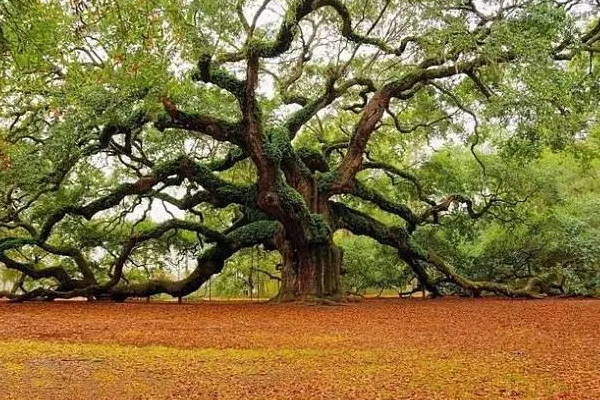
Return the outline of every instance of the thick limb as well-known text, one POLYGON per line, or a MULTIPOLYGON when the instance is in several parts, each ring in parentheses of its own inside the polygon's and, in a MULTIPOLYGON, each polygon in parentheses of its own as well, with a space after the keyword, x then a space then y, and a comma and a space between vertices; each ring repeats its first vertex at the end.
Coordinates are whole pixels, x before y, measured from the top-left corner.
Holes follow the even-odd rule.
POLYGON ((405 261, 411 268, 417 277, 420 283, 434 296, 440 295, 439 291, 428 274, 424 266, 417 262, 417 254, 410 247, 408 243, 409 238, 408 233, 404 228, 388 226, 361 212, 352 209, 341 203, 334 202, 330 202, 331 209, 336 223, 336 228, 349 230, 355 234, 368 236, 376 240, 380 243, 398 249, 399 257, 405 261))
MULTIPOLYGON (((54 299, 58 298, 67 299, 77 297, 101 297, 106 296, 116 300, 124 300, 130 297, 145 297, 160 294, 168 294, 174 297, 183 297, 198 290, 212 275, 221 271, 224 265, 225 260, 241 249, 261 243, 271 243, 277 225, 272 221, 258 221, 236 229, 225 236, 212 247, 208 249, 199 257, 197 266, 190 275, 181 280, 173 281, 165 279, 147 281, 142 283, 128 284, 119 283, 115 284, 93 285, 66 291, 38 288, 19 296, 11 296, 11 301, 18 302, 39 299, 54 299)), ((158 229, 156 234, 163 230, 158 229)))
POLYGON ((537 277, 532 277, 524 287, 520 288, 512 288, 507 285, 495 282, 471 280, 458 273, 444 260, 440 257, 430 252, 421 261, 433 266, 446 276, 452 282, 464 289, 478 295, 482 292, 489 292, 511 297, 534 298, 543 298, 549 295, 557 294, 553 287, 554 285, 548 283, 537 277))

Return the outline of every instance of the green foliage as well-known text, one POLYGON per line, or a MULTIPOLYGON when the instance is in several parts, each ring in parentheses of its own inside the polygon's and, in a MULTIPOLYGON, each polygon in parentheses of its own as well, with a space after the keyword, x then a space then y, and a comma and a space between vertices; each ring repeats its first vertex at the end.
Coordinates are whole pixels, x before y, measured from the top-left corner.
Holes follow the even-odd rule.
POLYGON ((276 280, 272 279, 267 273, 277 276, 280 274, 277 268, 280 258, 276 252, 270 252, 258 247, 253 247, 241 251, 228 261, 222 272, 214 277, 211 282, 204 285, 200 292, 203 297, 207 297, 210 283, 211 296, 218 298, 269 298, 276 295, 278 287, 276 280))
POLYGON ((379 244, 372 239, 364 236, 356 236, 339 233, 336 237, 336 242, 343 250, 343 281, 346 289, 357 294, 364 294, 367 289, 371 288, 379 291, 392 290, 403 292, 413 278, 413 274, 409 267, 398 259, 397 250, 390 247, 379 244))
MULTIPOLYGON (((563 277, 566 291, 595 294, 600 284, 597 207, 600 128, 597 32, 583 41, 581 32, 595 27, 598 19, 571 9, 571 2, 523 1, 496 15, 507 2, 421 1, 400 2, 351 0, 326 2, 238 0, 146 0, 94 1, 33 0, 0 3, 0 250, 37 268, 58 264, 78 280, 83 274, 72 256, 41 249, 37 236, 44 229, 48 245, 76 249, 102 283, 109 280, 124 243, 133 236, 153 231, 161 220, 177 218, 200 223, 229 237, 219 252, 203 235, 179 229, 137 245, 127 260, 124 277, 129 283, 188 276, 188 262, 204 251, 213 254, 263 243, 270 245, 276 224, 258 206, 257 154, 251 154, 247 111, 251 102, 262 136, 257 138, 283 207, 278 214, 298 218, 311 244, 330 241, 335 215, 315 215, 316 195, 328 194, 341 177, 338 168, 364 115, 363 109, 377 90, 406 85, 402 93, 395 93, 366 145, 362 161, 387 164, 390 168, 365 168, 355 176, 364 194, 352 193, 350 181, 331 199, 375 219, 359 219, 355 228, 379 236, 418 226, 407 244, 423 257, 431 249, 447 257, 468 277, 519 284, 530 276, 563 277), (260 55, 257 88, 246 87, 248 55, 260 55), (435 214, 430 208, 455 193, 472 202, 452 202, 435 214), (316 185, 310 196, 290 177, 296 175, 316 185), (214 139, 222 125, 237 136, 229 142, 214 139), (166 126, 183 114, 188 118, 177 129, 166 126), (102 204, 93 215, 79 211, 90 204, 102 204), (252 12, 264 8, 254 22, 252 12)), ((367 288, 402 289, 412 276, 393 250, 363 237, 341 236, 347 285, 360 293, 367 288)), ((257 277, 247 249, 229 258, 215 291, 238 296, 257 277)), ((276 254, 264 254, 266 272, 276 274, 276 254)))
MULTIPOLYGON (((476 279, 506 282, 526 282, 531 276, 539 276, 563 283, 565 292, 594 295, 600 294, 600 243, 598 239, 600 221, 597 217, 598 197, 600 189, 595 172, 600 164, 597 158, 589 164, 581 164, 574 155, 545 153, 541 158, 525 167, 512 165, 512 173, 501 175, 510 179, 503 183, 515 199, 522 197, 528 200, 507 209, 498 208, 495 212, 474 223, 462 213, 457 210, 439 227, 432 226, 420 229, 414 238, 419 244, 446 256, 465 274, 476 279)), ((443 180, 448 189, 457 184, 447 172, 456 170, 446 169, 437 179, 443 180)), ((463 171, 468 171, 468 163, 462 161, 463 171)), ((477 169, 471 169, 471 176, 477 176, 477 169)), ((447 154, 443 157, 456 158, 447 154)))

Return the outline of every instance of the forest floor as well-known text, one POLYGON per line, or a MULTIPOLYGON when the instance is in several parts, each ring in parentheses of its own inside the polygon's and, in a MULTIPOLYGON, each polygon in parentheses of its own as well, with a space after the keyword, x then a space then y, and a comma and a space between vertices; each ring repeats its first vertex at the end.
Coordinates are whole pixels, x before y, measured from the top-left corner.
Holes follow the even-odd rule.
POLYGON ((163 304, 126 303, 122 304, 63 302, 12 305, 0 302, 0 399, 386 399, 600 399, 600 302, 592 300, 551 300, 529 301, 498 299, 448 299, 439 300, 401 299, 369 300, 345 306, 321 306, 229 303, 163 304))

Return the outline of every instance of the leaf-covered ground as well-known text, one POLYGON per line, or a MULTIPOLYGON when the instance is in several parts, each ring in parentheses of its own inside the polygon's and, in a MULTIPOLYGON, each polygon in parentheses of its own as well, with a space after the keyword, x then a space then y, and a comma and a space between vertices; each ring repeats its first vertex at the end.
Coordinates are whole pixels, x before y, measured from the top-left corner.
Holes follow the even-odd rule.
POLYGON ((523 301, 492 299, 393 300, 366 301, 341 307, 321 306, 256 304, 92 304, 71 302, 15 305, 0 303, 0 399, 422 399, 600 399, 600 302, 592 300, 561 300, 523 301))

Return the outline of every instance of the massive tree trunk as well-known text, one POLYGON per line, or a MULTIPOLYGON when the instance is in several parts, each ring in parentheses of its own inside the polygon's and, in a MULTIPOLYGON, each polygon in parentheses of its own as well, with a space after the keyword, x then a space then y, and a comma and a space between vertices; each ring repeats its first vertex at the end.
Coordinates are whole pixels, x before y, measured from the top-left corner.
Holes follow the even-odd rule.
POLYGON ((305 182, 288 175, 302 195, 309 209, 310 213, 302 224, 304 228, 302 232, 292 233, 285 229, 285 224, 281 225, 274 238, 275 245, 282 257, 281 282, 280 291, 277 298, 281 301, 316 299, 325 299, 340 300, 342 291, 340 279, 341 273, 342 252, 333 240, 334 224, 332 220, 327 198, 318 194, 318 189, 314 186, 314 182, 305 182))
POLYGON ((317 298, 339 299, 341 295, 340 279, 341 265, 341 251, 333 242, 331 237, 324 243, 313 244, 301 249, 294 247, 291 241, 287 240, 284 235, 277 235, 276 244, 282 257, 281 284, 278 299, 282 301, 317 298))

